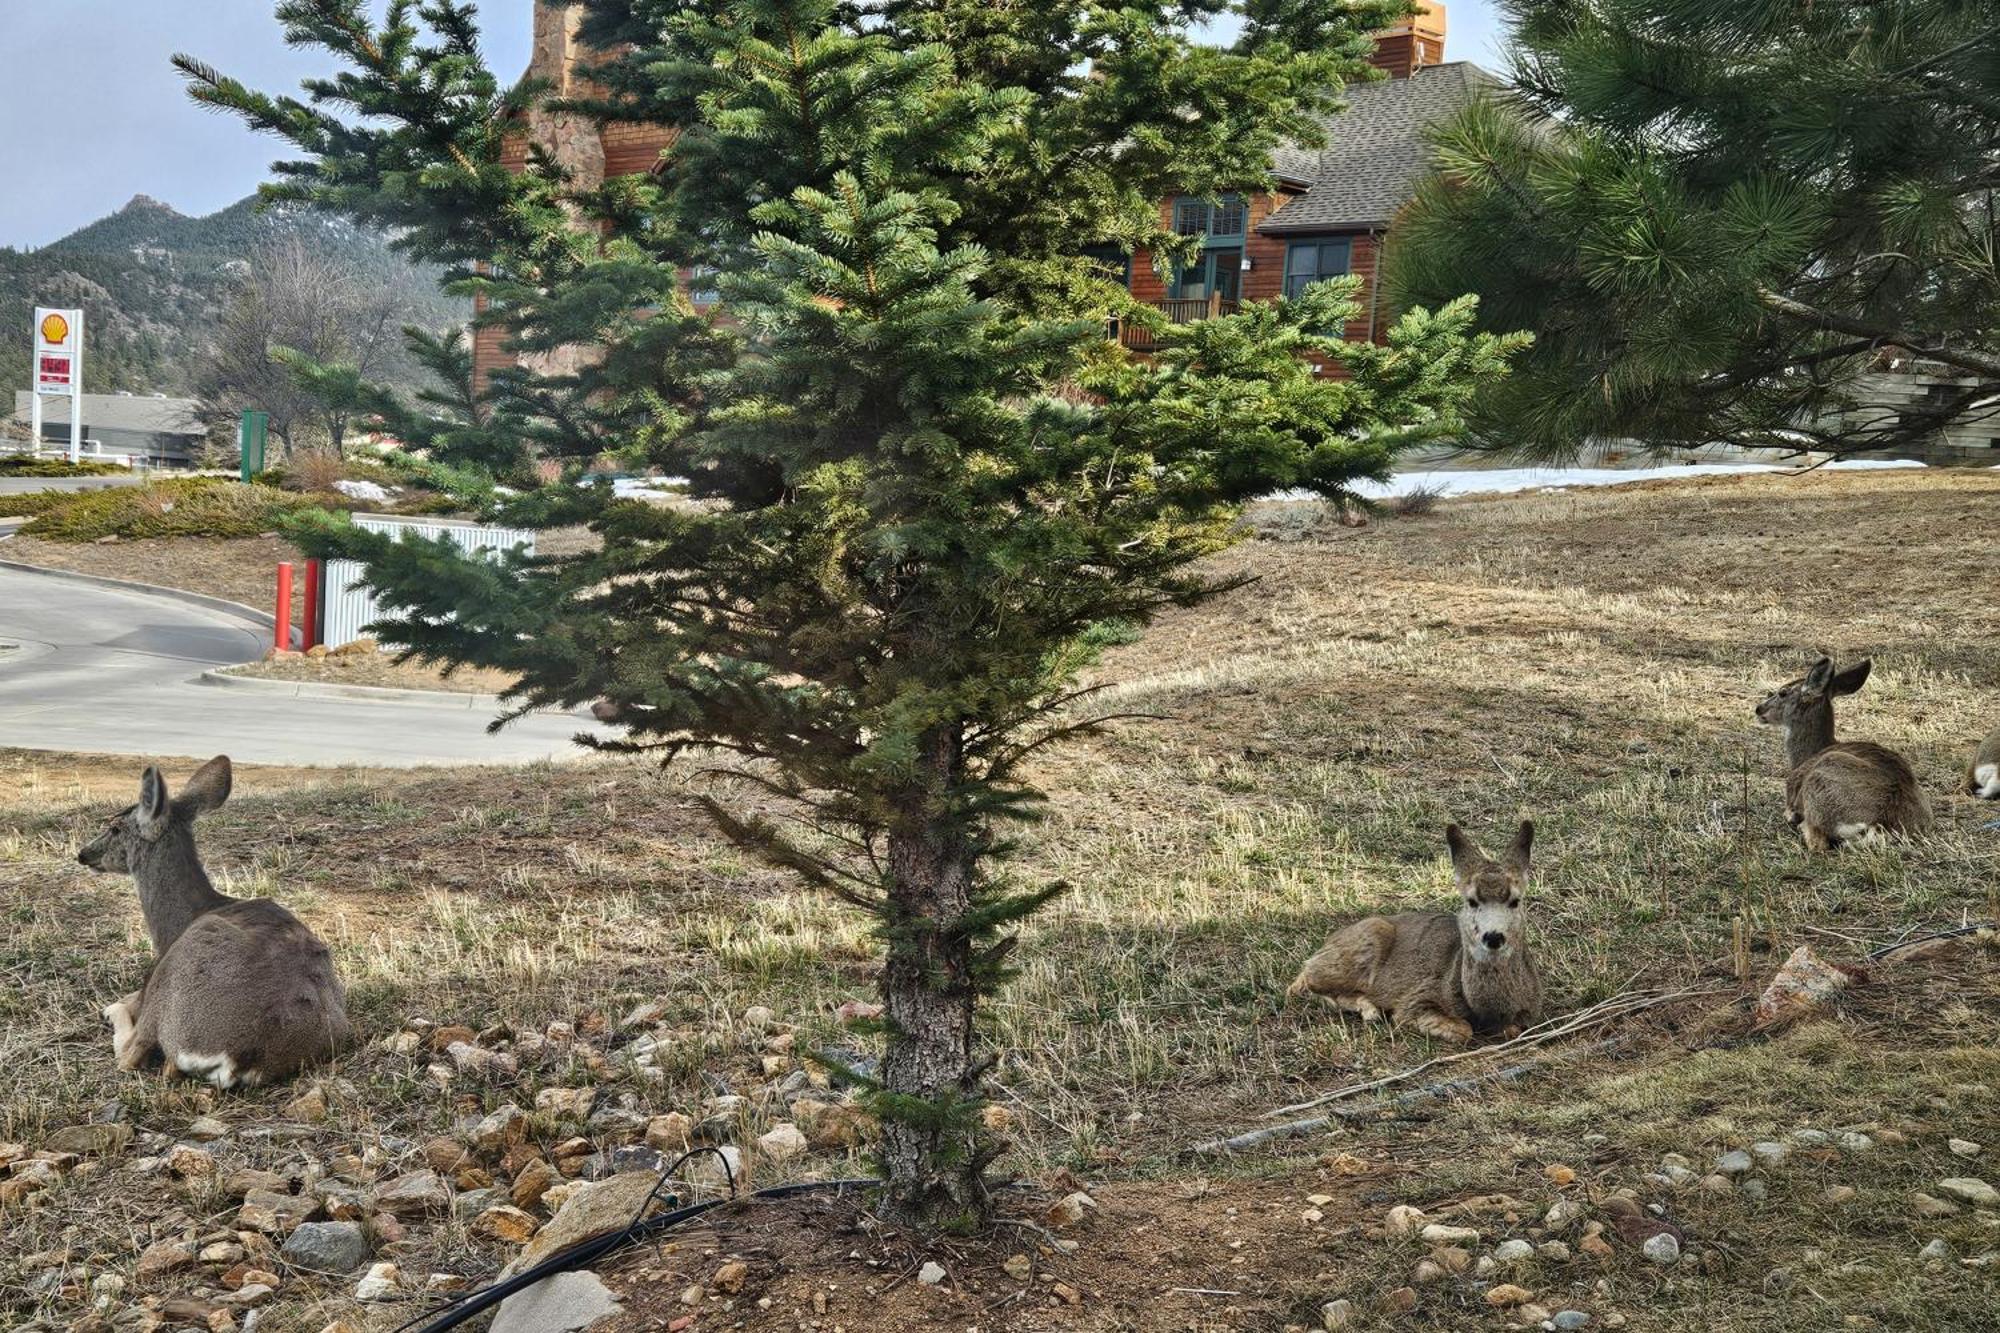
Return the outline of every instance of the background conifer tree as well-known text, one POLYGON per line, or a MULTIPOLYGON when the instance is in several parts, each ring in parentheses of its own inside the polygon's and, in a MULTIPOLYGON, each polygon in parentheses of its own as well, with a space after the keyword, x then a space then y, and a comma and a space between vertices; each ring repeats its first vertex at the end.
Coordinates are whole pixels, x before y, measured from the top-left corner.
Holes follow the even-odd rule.
POLYGON ((1350 284, 1171 334, 1156 361, 1138 362, 1103 336, 1120 291, 1078 252, 1094 240, 1170 245, 1157 212, 1163 194, 1262 188, 1274 146, 1307 135, 1396 5, 1303 0, 1176 4, 610 0, 588 6, 604 94, 567 110, 679 128, 659 173, 588 185, 539 153, 519 176, 499 166, 509 117, 545 94, 532 83, 504 91, 479 61, 470 5, 395 3, 375 26, 362 0, 289 0, 278 8, 292 41, 330 48, 349 68, 298 99, 263 96, 183 57, 195 95, 299 146, 272 192, 399 228, 413 253, 452 265, 524 352, 595 345, 563 373, 520 373, 509 397, 544 456, 640 461, 687 479, 693 505, 659 508, 580 483, 547 487, 496 510, 512 523, 589 523, 601 544, 579 555, 487 565, 427 543, 394 544, 326 522, 301 537, 310 550, 358 555, 395 618, 385 634, 427 657, 518 672, 520 707, 604 699, 629 731, 618 747, 725 756, 710 812, 730 837, 871 915, 883 944, 885 1059, 869 1093, 881 1117, 886 1211, 914 1225, 978 1225, 990 1207, 983 1172, 1002 1148, 977 1114, 992 1058, 979 1044, 976 1001, 1001 981, 1015 923, 1058 890, 1007 873, 1009 842, 1040 801, 1030 766, 1041 747, 1107 723, 1075 685, 1096 625, 1203 600, 1225 586, 1193 565, 1233 541, 1241 502, 1286 487, 1338 496, 1357 478, 1382 474, 1401 443, 1448 427, 1468 390, 1501 370, 1510 342, 1471 333, 1468 302, 1405 317, 1383 347, 1349 347, 1323 335, 1354 314, 1350 284), (1247 19, 1233 48, 1196 45, 1186 24, 1238 8, 1247 19), (676 274, 714 269, 728 319, 693 309, 676 274), (1314 373, 1306 352, 1348 364, 1352 379, 1314 373))
POLYGON ((1993 193, 2000 180, 2000 4, 1990 0, 1821 0, 1811 4, 1705 0, 1505 0, 1514 40, 1512 99, 1471 109, 1437 136, 1442 171, 1399 222, 1387 259, 1396 299, 1418 303, 1471 290, 1491 327, 1533 329, 1537 341, 1513 375, 1477 403, 1473 423, 1493 445, 1563 456, 1596 439, 1629 437, 1672 448, 1722 440, 1753 447, 1854 451, 1922 442, 1946 427, 1986 421, 2000 435, 2000 248, 1993 193), (1912 354, 1936 366, 1936 392, 1909 403, 1868 374, 1912 354))

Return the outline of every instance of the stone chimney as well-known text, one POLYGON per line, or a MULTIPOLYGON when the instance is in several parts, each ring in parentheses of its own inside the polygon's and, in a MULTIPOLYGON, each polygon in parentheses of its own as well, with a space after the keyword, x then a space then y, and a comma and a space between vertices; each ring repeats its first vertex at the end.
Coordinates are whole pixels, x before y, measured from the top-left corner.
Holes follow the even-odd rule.
MULTIPOLYGON (((552 87, 549 96, 558 98, 590 95, 584 52, 577 34, 583 18, 582 5, 554 0, 535 0, 532 49, 528 73, 531 77, 548 80, 552 87)), ((604 152, 597 125, 587 117, 556 113, 538 105, 529 112, 530 138, 571 172, 579 189, 594 187, 604 180, 604 152)))
POLYGON ((1393 78, 1408 78, 1419 69, 1443 62, 1446 31, 1446 17, 1444 3, 1420 3, 1417 15, 1404 18, 1389 28, 1375 34, 1375 50, 1370 62, 1393 78))

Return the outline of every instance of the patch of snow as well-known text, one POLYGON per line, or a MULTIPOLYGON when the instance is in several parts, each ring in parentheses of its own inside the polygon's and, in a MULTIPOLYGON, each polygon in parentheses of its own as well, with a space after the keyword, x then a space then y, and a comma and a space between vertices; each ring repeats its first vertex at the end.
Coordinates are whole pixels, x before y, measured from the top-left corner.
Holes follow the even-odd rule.
MULTIPOLYGON (((1551 491, 1574 487, 1613 486, 1648 481, 1706 476, 1799 471, 1798 467, 1761 463, 1706 463, 1627 468, 1589 467, 1536 467, 1460 470, 1420 470, 1393 474, 1387 483, 1362 481, 1353 490, 1370 499, 1396 498, 1422 489, 1446 497, 1480 494, 1506 494, 1533 491, 1551 491)), ((1823 465, 1826 470, 1859 470, 1921 468, 1927 466, 1918 460, 1841 460, 1823 465)), ((1313 499, 1313 492, 1291 489, 1266 498, 1284 501, 1313 499)))
POLYGON ((613 493, 618 498, 661 499, 675 497, 679 492, 674 489, 663 489, 673 487, 680 483, 679 478, 645 478, 622 477, 613 479, 613 493))
POLYGON ((390 500, 391 496, 390 490, 374 482, 363 480, 341 479, 332 483, 334 490, 353 499, 371 503, 381 503, 390 500))

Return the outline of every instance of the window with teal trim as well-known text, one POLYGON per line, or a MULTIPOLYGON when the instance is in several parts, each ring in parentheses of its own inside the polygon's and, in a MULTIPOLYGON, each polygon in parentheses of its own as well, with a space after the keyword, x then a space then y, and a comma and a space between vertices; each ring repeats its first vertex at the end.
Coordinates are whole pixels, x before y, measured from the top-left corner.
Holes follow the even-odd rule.
POLYGON ((1351 241, 1345 238, 1291 241, 1287 246, 1283 293, 1287 298, 1296 297, 1306 286, 1323 279, 1345 275, 1350 271, 1351 241))
POLYGON ((1240 195, 1225 195, 1212 204, 1206 198, 1182 197, 1175 201, 1173 216, 1173 229, 1179 235, 1204 235, 1213 240, 1229 240, 1243 237, 1248 210, 1240 195))

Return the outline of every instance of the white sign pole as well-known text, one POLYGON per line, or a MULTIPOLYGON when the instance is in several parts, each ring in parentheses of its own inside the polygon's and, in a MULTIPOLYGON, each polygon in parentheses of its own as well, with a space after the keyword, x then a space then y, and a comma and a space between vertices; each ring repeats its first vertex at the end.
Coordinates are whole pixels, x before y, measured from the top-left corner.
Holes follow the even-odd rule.
POLYGON ((31 387, 29 395, 31 419, 31 438, 30 457, 39 457, 42 446, 42 424, 43 420, 42 395, 31 387))
POLYGON ((33 381, 31 387, 31 428, 39 451, 41 426, 41 399, 44 395, 66 397, 70 399, 70 462, 80 461, 82 436, 81 403, 82 390, 83 312, 79 309, 36 308, 35 313, 33 381))

